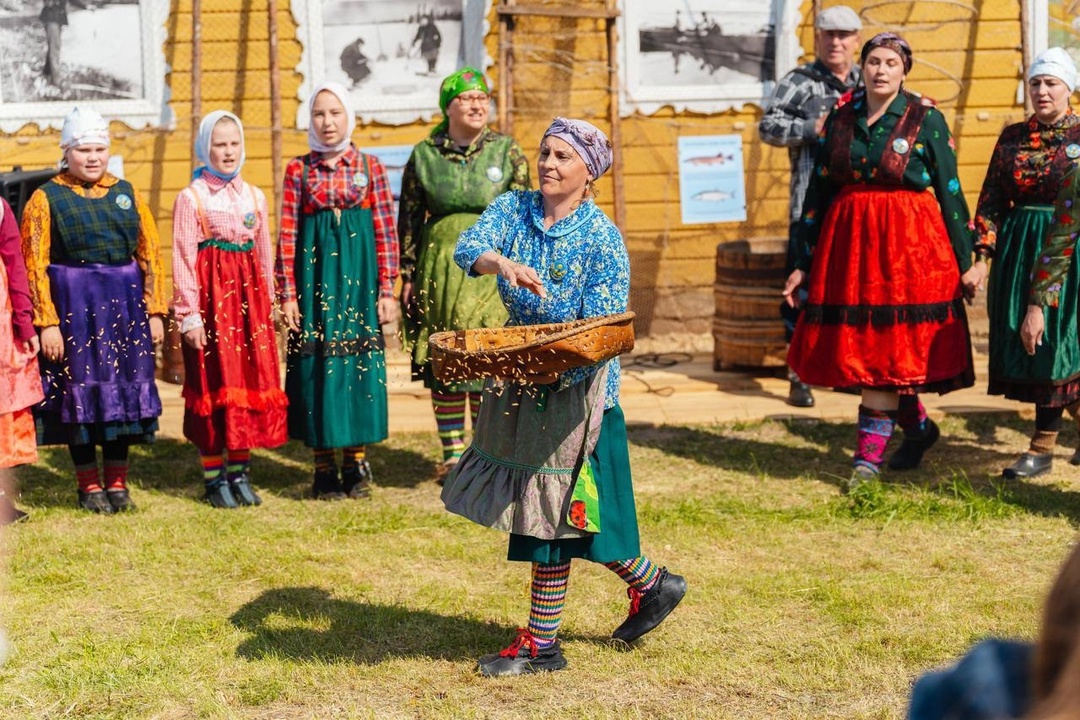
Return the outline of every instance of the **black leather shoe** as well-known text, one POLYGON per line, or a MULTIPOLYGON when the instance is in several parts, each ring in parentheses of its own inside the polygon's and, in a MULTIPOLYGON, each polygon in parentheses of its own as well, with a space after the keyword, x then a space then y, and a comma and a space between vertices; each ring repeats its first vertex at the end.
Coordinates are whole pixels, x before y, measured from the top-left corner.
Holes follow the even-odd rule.
POLYGON ((1069 464, 1076 466, 1080 466, 1080 448, 1068 459, 1069 464))
POLYGON ((561 670, 568 665, 561 651, 560 643, 557 639, 549 646, 542 649, 538 648, 532 635, 526 629, 519 629, 517 637, 513 643, 501 652, 482 656, 478 662, 478 670, 483 676, 490 677, 528 674, 561 670))
POLYGON ((661 568, 659 577, 653 587, 643 594, 632 588, 627 588, 627 593, 631 600, 631 605, 628 617, 612 634, 612 638, 629 643, 635 640, 654 629, 670 614, 683 598, 687 590, 686 578, 669 573, 666 568, 661 568))
POLYGON ((815 400, 809 385, 798 381, 792 381, 790 384, 789 394, 785 402, 791 406, 804 408, 813 407, 815 404, 815 400))
POLYGON ((126 487, 121 489, 110 489, 105 492, 109 502, 116 512, 125 512, 134 511, 136 508, 130 497, 129 491, 126 487))
POLYGON ((921 462, 924 453, 937 442, 940 437, 940 428, 928 417, 928 424, 924 434, 921 438, 908 437, 905 433, 903 442, 888 461, 888 467, 893 470, 908 470, 917 468, 921 462))
POLYGON ((1052 466, 1053 455, 1049 453, 1043 454, 1024 453, 1016 462, 1003 470, 1002 476, 1007 479, 1015 479, 1035 477, 1051 470, 1052 466))
POLYGON ((343 468, 341 473, 342 491, 349 499, 367 499, 371 497, 372 477, 370 465, 366 459, 359 462, 356 466, 343 468))
POLYGON ((104 514, 111 514, 115 513, 115 509, 109 501, 104 490, 98 490, 90 492, 78 490, 78 506, 93 513, 104 514))
POLYGON ((346 496, 342 489, 341 483, 338 476, 337 469, 326 471, 315 471, 312 494, 315 499, 332 501, 345 499, 346 496))
POLYGON ((245 473, 228 477, 228 482, 229 488, 234 498, 240 506, 257 506, 261 504, 261 499, 251 486, 249 476, 245 473))
POLYGON ((219 479, 208 484, 204 495, 203 500, 215 508, 222 509, 234 509, 240 507, 232 492, 228 482, 224 479, 219 479))

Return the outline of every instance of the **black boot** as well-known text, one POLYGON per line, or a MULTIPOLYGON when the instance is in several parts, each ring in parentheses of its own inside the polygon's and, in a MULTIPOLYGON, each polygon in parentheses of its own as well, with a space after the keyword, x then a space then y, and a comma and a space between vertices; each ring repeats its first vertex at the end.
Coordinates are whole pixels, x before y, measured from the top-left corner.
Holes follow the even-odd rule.
POLYGON ((109 502, 116 512, 128 512, 133 511, 137 508, 131 500, 129 490, 126 488, 107 489, 106 493, 109 502))
POLYGON ((905 470, 914 469, 918 467, 925 452, 937 442, 940 436, 940 429, 931 419, 927 418, 927 425, 921 437, 910 437, 905 429, 903 443, 894 453, 888 462, 888 467, 893 470, 905 470))
POLYGON ((78 504, 81 508, 97 514, 112 514, 116 512, 115 509, 109 501, 104 490, 99 490, 88 492, 82 490, 78 490, 78 504))
POLYGON ((218 478, 207 483, 203 500, 213 507, 220 509, 234 509, 240 507, 232 492, 228 482, 225 478, 218 478))
POLYGON ((246 472, 228 476, 228 483, 233 496, 239 505, 248 506, 257 506, 261 504, 261 499, 251 486, 249 476, 246 472))
POLYGON ((343 491, 336 468, 323 471, 316 470, 314 476, 312 494, 315 499, 332 501, 345 499, 346 495, 343 491))
POLYGON ((1052 453, 1038 454, 1026 452, 1019 459, 1010 466, 1005 468, 1002 472, 1003 477, 1007 479, 1018 479, 1034 477, 1051 471, 1053 457, 1052 453))
POLYGON ((372 477, 370 465, 366 459, 359 461, 358 465, 343 468, 341 473, 342 491, 348 498, 357 499, 367 499, 371 497, 372 477))
POLYGON ((478 662, 478 669, 481 674, 488 677, 519 675, 561 670, 568 666, 557 639, 549 646, 542 649, 538 648, 531 633, 525 629, 519 629, 517 637, 512 644, 500 652, 482 656, 478 662))
POLYGON ((628 643, 635 640, 654 629, 670 614, 683 598, 687 590, 686 580, 681 576, 670 574, 666 568, 661 568, 659 576, 654 585, 643 594, 631 587, 626 590, 631 600, 631 606, 627 619, 613 632, 612 637, 628 643))

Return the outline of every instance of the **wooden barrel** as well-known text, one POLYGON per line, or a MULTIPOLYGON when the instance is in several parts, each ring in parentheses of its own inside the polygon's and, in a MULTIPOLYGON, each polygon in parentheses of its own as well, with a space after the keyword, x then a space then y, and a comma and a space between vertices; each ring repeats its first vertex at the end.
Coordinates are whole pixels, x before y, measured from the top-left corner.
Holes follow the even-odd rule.
POLYGON ((717 248, 716 281, 714 285, 715 313, 713 325, 714 349, 714 369, 778 367, 786 363, 786 344, 783 324, 779 314, 781 298, 780 294, 786 279, 787 238, 759 238, 720 243, 717 248))

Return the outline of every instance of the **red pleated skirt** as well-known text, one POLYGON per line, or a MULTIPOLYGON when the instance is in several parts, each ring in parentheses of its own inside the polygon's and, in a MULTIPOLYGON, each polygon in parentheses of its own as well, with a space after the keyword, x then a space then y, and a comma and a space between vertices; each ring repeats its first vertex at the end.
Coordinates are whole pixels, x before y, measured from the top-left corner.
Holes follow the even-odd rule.
POLYGON ((903 392, 944 392, 974 385, 970 340, 957 263, 936 199, 930 192, 856 185, 843 187, 826 214, 815 251, 808 287, 808 300, 795 329, 788 356, 789 365, 805 383, 834 387, 851 386, 903 392))
POLYGON ((185 371, 183 394, 185 401, 184 435, 204 452, 218 452, 222 449, 243 449, 277 447, 287 442, 287 399, 280 385, 279 362, 268 287, 251 250, 228 249, 209 244, 198 250, 196 272, 200 287, 200 308, 207 336, 207 345, 200 351, 183 344, 185 371))

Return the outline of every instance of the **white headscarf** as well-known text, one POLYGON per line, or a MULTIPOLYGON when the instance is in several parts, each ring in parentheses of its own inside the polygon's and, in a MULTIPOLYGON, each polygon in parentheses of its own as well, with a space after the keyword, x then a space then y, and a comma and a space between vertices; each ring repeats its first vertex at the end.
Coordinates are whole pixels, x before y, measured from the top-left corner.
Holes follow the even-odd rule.
POLYGON ((242 122, 239 117, 229 111, 217 110, 206 115, 201 122, 195 142, 195 149, 196 155, 201 165, 194 170, 193 179, 204 171, 225 181, 231 180, 239 174, 246 158, 246 150, 244 144, 244 134, 242 122), (209 152, 213 130, 217 123, 224 118, 230 119, 237 125, 240 134, 241 148, 240 158, 236 170, 228 174, 221 173, 211 166, 209 160, 209 152))
POLYGON ((327 82, 317 86, 310 96, 308 101, 309 119, 308 139, 310 148, 317 152, 340 152, 348 148, 351 142, 351 137, 356 125, 355 114, 350 101, 347 89, 339 83, 333 82, 327 82), (345 135, 341 142, 334 146, 326 145, 319 140, 313 124, 310 118, 317 96, 324 91, 328 91, 334 95, 342 105, 347 115, 348 125, 345 135))
POLYGON ((1051 47, 1037 57, 1028 70, 1027 77, 1029 81, 1035 77, 1045 75, 1057 78, 1064 82, 1071 92, 1075 90, 1077 78, 1077 70, 1074 60, 1068 52, 1060 47, 1051 47))
POLYGON ((86 108, 81 109, 76 106, 67 116, 64 121, 61 134, 61 149, 64 151, 81 145, 98 144, 108 147, 111 141, 108 122, 98 113, 92 109, 86 108))

